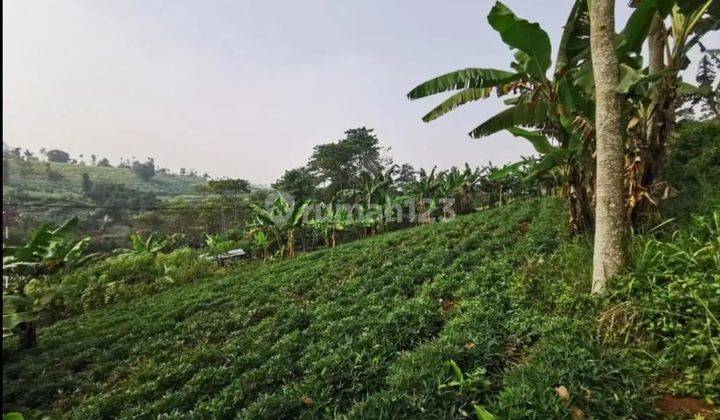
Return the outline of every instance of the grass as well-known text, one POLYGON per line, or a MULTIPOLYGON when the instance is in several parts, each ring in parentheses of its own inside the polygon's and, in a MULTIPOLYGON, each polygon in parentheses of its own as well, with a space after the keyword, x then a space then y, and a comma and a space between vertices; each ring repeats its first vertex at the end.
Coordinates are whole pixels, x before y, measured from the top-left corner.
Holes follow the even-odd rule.
POLYGON ((63 177, 57 181, 49 181, 45 162, 30 161, 26 170, 22 172, 19 164, 12 159, 8 161, 10 175, 4 186, 4 196, 14 191, 19 191, 33 198, 63 199, 82 198, 82 174, 87 172, 92 182, 119 183, 140 191, 152 192, 162 197, 166 197, 182 195, 197 195, 197 187, 207 183, 202 178, 167 174, 158 174, 148 181, 144 181, 130 169, 123 168, 57 163, 50 163, 51 170, 56 171, 63 177))

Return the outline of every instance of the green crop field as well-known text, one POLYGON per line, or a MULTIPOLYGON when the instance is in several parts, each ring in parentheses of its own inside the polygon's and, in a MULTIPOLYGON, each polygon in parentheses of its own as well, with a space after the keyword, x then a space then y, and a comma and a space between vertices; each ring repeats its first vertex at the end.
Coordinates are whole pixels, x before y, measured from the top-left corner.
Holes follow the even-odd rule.
MULTIPOLYGON (((578 410, 593 418, 649 417, 660 378, 682 389, 717 397, 718 385, 697 372, 717 372, 717 363, 710 361, 711 349, 679 362, 665 351, 687 340, 707 344, 702 306, 669 293, 656 293, 657 300, 645 301, 644 288, 664 284, 671 291, 691 280, 701 300, 718 292, 708 273, 713 257, 698 251, 695 264, 671 265, 649 269, 643 259, 656 248, 663 253, 663 241, 637 238, 634 266, 626 277, 613 285, 620 297, 594 301, 588 293, 591 250, 584 240, 569 240, 564 222, 565 207, 556 199, 518 201, 501 208, 440 223, 387 234, 282 261, 245 263, 225 275, 90 312, 40 329, 38 348, 12 355, 4 365, 4 408, 32 417, 101 418, 118 416, 129 418, 459 418, 476 407, 504 418, 564 418, 578 410), (634 333, 620 339, 621 329, 600 330, 597 320, 618 301, 637 301, 652 309, 647 324, 628 325, 634 333), (654 341, 658 325, 679 319, 657 313, 695 313, 670 341, 654 341), (569 391, 569 400, 561 399, 553 388, 563 386, 569 391), (685 367, 696 376, 683 383, 685 367)), ((685 232, 700 242, 714 231, 706 223, 685 232)), ((669 239, 671 247, 688 235, 676 234, 669 239)))

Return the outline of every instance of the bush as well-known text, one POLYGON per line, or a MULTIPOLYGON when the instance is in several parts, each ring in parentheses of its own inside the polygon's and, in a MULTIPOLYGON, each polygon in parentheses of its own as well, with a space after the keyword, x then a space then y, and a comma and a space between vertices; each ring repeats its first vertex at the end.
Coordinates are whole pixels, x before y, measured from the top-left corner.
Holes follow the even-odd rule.
POLYGON ((186 284, 206 278, 218 272, 217 266, 198 251, 188 248, 180 248, 166 254, 145 252, 141 253, 125 253, 109 257, 87 267, 42 280, 35 280, 28 287, 28 296, 43 296, 52 291, 57 296, 50 304, 45 322, 51 322, 116 302, 127 301, 149 294, 153 294, 179 284, 186 284))

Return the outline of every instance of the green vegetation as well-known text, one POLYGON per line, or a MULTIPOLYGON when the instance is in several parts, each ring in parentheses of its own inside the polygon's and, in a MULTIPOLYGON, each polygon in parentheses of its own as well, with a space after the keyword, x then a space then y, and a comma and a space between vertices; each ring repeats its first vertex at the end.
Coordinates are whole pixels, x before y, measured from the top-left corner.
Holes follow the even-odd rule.
POLYGON ((41 162, 36 160, 20 163, 15 160, 9 159, 3 163, 8 166, 9 175, 4 185, 4 200, 17 191, 34 198, 81 198, 83 191, 83 174, 87 174, 92 183, 122 184, 129 188, 144 192, 151 192, 161 197, 165 197, 181 195, 196 195, 199 187, 207 185, 207 181, 203 178, 159 173, 145 181, 130 168, 83 165, 67 163, 41 162), (48 178, 48 168, 59 176, 53 180, 48 178))
POLYGON ((317 145, 305 166, 287 171, 273 186, 294 193, 294 199, 252 188, 247 180, 171 175, 148 161, 124 160, 118 169, 93 155, 90 166, 60 150, 42 151, 48 162, 41 162, 28 150, 3 148, 4 201, 40 207, 44 213, 9 210, 4 218, 21 227, 3 247, 3 384, 3 409, 34 418, 479 418, 638 418, 719 414, 720 390, 720 124, 717 120, 716 54, 699 43, 705 34, 720 27, 720 2, 633 1, 636 10, 620 34, 613 33, 614 0, 576 1, 565 26, 553 75, 550 39, 539 25, 520 18, 498 1, 487 20, 514 53, 513 71, 475 68, 449 73, 419 85, 408 95, 412 99, 458 90, 423 119, 430 121, 464 104, 497 93, 509 107, 471 132, 477 138, 504 130, 530 141, 540 155, 507 166, 424 171, 391 162, 371 128, 350 129, 338 142, 317 145), (681 81, 687 52, 699 44, 705 53, 696 88, 681 81), (107 236, 112 224, 125 228, 125 248, 113 242, 104 253, 92 253, 95 239, 107 236), (50 223, 80 207, 88 214, 55 227, 50 223), (640 50, 648 38, 650 61, 646 68, 640 50), (677 115, 695 115, 704 122, 677 121, 677 115), (689 407, 672 408, 678 397, 689 407), (677 114, 684 100, 690 107, 677 114))
MULTIPOLYGON (((251 261, 222 270, 196 250, 162 251, 173 245, 156 237, 134 238, 134 249, 64 274, 60 285, 69 293, 54 301, 47 320, 76 316, 38 329, 38 347, 18 352, 10 348, 4 371, 4 406, 26 414, 90 418, 113 416, 177 416, 265 418, 292 417, 399 418, 455 418, 467 413, 491 413, 502 418, 560 418, 582 413, 593 418, 654 417, 654 401, 663 394, 690 395, 708 403, 719 400, 720 296, 720 188, 699 174, 717 177, 719 123, 685 123, 672 141, 667 172, 678 195, 663 204, 664 213, 683 215, 673 219, 659 218, 631 238, 631 260, 625 274, 609 283, 609 296, 595 299, 589 295, 592 248, 585 237, 570 237, 563 202, 555 197, 515 200, 506 205, 443 222, 388 233, 283 260, 251 261), (694 171, 680 170, 690 162, 694 171)), ((208 237, 208 250, 229 248, 228 238, 208 237)), ((37 281, 27 287, 29 296, 57 283, 37 281)))
MULTIPOLYGON (((606 301, 592 301, 588 294, 591 250, 584 241, 567 238, 563 206, 554 198, 523 202, 437 224, 391 233, 273 263, 250 262, 225 275, 96 311, 39 330, 38 348, 11 356, 6 365, 4 403, 8 409, 73 417, 178 415, 259 418, 333 416, 356 418, 404 417, 454 418, 477 404, 502 417, 563 417, 576 408, 596 418, 648 415, 651 401, 664 388, 718 400, 718 360, 712 356, 712 345, 718 346, 718 326, 708 314, 718 313, 718 219, 700 219, 671 236, 662 228, 656 236, 637 237, 631 273, 613 285, 614 294, 606 301), (553 388, 561 385, 569 389, 570 401, 560 399, 553 388), (688 265, 675 251, 680 245, 696 262, 688 265), (672 292, 693 286, 697 298, 672 292), (458 365, 464 378, 459 384, 450 362, 458 365), (648 295, 648 289, 659 288, 668 292, 648 295), (692 348, 690 357, 681 349, 692 348)), ((105 273, 128 279, 129 273, 107 265, 105 273)), ((143 277, 149 270, 142 264, 136 272, 143 277)))

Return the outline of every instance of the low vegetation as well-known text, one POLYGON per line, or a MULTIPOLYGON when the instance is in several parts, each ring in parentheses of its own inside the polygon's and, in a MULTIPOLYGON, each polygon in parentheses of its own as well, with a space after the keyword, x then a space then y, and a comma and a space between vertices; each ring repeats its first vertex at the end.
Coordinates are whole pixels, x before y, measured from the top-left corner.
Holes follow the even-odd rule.
MULTIPOLYGON (((653 412, 652 403, 658 393, 673 390, 715 402, 720 396, 717 386, 719 325, 712 315, 719 312, 717 293, 719 214, 707 214, 686 225, 666 226, 634 240, 633 263, 628 274, 613 285, 613 294, 605 300, 592 300, 588 293, 591 250, 585 241, 566 237, 567 226, 560 222, 566 208, 555 198, 522 202, 441 223, 396 232, 272 263, 250 262, 237 267, 234 272, 91 312, 40 330, 38 348, 9 356, 4 373, 4 407, 30 414, 93 418, 116 415, 149 417, 170 416, 269 418, 303 416, 364 418, 425 416, 450 419, 478 409, 508 418, 569 416, 575 410, 597 418, 642 416, 653 412), (692 286, 693 294, 677 294, 692 286)), ((133 270, 116 268, 142 257, 126 257, 123 262, 108 259, 105 271, 129 280, 133 270)), ((142 262, 137 275, 146 276, 152 263, 142 262)), ((200 280, 202 272, 183 281, 200 280)))

